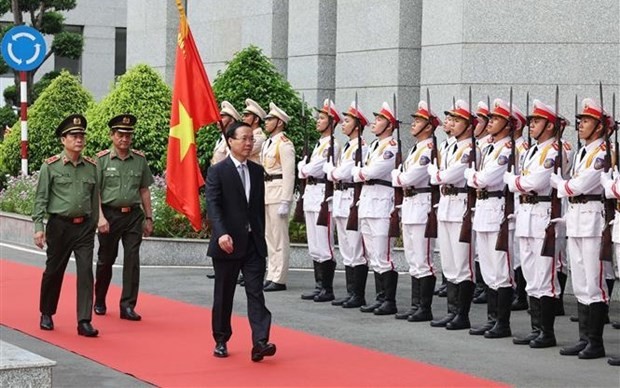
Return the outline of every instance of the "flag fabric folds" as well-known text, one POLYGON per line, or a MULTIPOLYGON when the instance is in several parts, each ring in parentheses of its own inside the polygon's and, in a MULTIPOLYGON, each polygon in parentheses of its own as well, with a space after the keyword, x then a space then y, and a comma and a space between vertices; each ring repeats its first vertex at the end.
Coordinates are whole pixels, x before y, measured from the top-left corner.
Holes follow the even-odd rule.
POLYGON ((180 16, 180 23, 177 43, 175 75, 174 80, 167 160, 166 177, 167 190, 166 195, 166 201, 173 209, 186 216, 195 230, 199 231, 202 225, 199 195, 199 188, 205 184, 198 164, 197 151, 195 140, 195 134, 200 127, 213 123, 220 120, 218 105, 213 93, 204 67, 193 38, 181 2, 177 0, 180 16))

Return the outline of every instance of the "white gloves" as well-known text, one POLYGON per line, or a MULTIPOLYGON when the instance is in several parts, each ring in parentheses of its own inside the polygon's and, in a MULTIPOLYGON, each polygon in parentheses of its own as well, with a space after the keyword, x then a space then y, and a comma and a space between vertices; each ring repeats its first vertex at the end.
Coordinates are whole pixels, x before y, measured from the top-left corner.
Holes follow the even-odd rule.
POLYGON ((359 175, 362 168, 360 167, 356 166, 354 167, 353 167, 351 171, 354 182, 362 182, 363 180, 359 175))
POLYGON ((436 175, 439 170, 438 166, 434 163, 432 163, 427 166, 427 170, 428 174, 432 177, 436 176, 436 175))
POLYGON ((475 173, 475 169, 471 168, 466 168, 464 171, 464 176, 467 181, 469 181, 475 173))
POLYGON ((556 173, 552 174, 551 173, 550 180, 551 186, 556 189, 559 187, 557 186, 561 186, 564 181, 563 178, 556 173))
POLYGON ((298 178, 303 179, 307 178, 306 177, 302 172, 303 167, 306 165, 305 158, 301 158, 303 159, 297 164, 298 174, 298 178))
POLYGON ((280 205, 277 212, 280 217, 285 218, 283 217, 288 217, 290 209, 290 203, 287 201, 282 201, 280 204, 280 205))
POLYGON ((392 185, 396 187, 400 187, 401 185, 398 180, 398 178, 400 174, 401 171, 399 169, 395 169, 391 171, 392 185))
POLYGON ((516 176, 514 173, 506 171, 503 176, 503 180, 506 185, 507 183, 509 191, 513 192, 517 192, 516 187, 515 180, 516 182, 516 176))
POLYGON ((331 176, 331 172, 335 169, 335 167, 332 161, 330 161, 323 164, 323 168, 322 169, 325 174, 327 174, 328 177, 331 176))

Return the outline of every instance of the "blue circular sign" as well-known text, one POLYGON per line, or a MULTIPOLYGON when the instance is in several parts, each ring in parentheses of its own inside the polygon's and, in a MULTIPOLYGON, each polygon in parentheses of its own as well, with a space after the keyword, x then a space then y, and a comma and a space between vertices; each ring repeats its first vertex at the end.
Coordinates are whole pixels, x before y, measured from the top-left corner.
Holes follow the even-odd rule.
POLYGON ((42 34, 37 30, 29 26, 21 25, 12 28, 6 32, 2 40, 1 46, 2 56, 6 63, 15 70, 20 71, 28 71, 36 69, 42 63, 47 51, 47 46, 42 34))

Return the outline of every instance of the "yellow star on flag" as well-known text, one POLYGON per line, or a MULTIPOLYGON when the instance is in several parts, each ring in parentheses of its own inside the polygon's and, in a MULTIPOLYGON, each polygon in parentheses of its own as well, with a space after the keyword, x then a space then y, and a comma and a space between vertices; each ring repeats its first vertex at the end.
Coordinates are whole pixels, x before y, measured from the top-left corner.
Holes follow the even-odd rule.
POLYGON ((192 119, 181 102, 179 100, 179 123, 175 126, 170 129, 170 136, 179 139, 180 143, 180 160, 182 161, 187 153, 190 145, 195 143, 195 134, 192 119))

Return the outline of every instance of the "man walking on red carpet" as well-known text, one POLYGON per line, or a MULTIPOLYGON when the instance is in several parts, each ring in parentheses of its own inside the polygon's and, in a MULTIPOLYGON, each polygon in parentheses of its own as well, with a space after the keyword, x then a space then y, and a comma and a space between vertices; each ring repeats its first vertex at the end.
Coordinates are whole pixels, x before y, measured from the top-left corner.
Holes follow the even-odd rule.
POLYGON ((276 346, 268 342, 271 322, 271 312, 266 308, 263 290, 267 251, 265 236, 265 205, 264 170, 260 165, 248 160, 253 146, 253 130, 245 123, 234 123, 225 130, 225 138, 230 150, 230 155, 220 163, 211 166, 207 172, 206 193, 207 208, 212 230, 212 234, 207 254, 212 257, 215 274, 212 325, 213 336, 216 342, 213 356, 222 358, 228 356, 227 343, 232 334, 231 320, 233 301, 237 278, 240 272, 244 275, 248 309, 248 317, 251 328, 253 345, 251 356, 252 361, 260 361, 266 356, 273 356, 276 352, 276 346))

